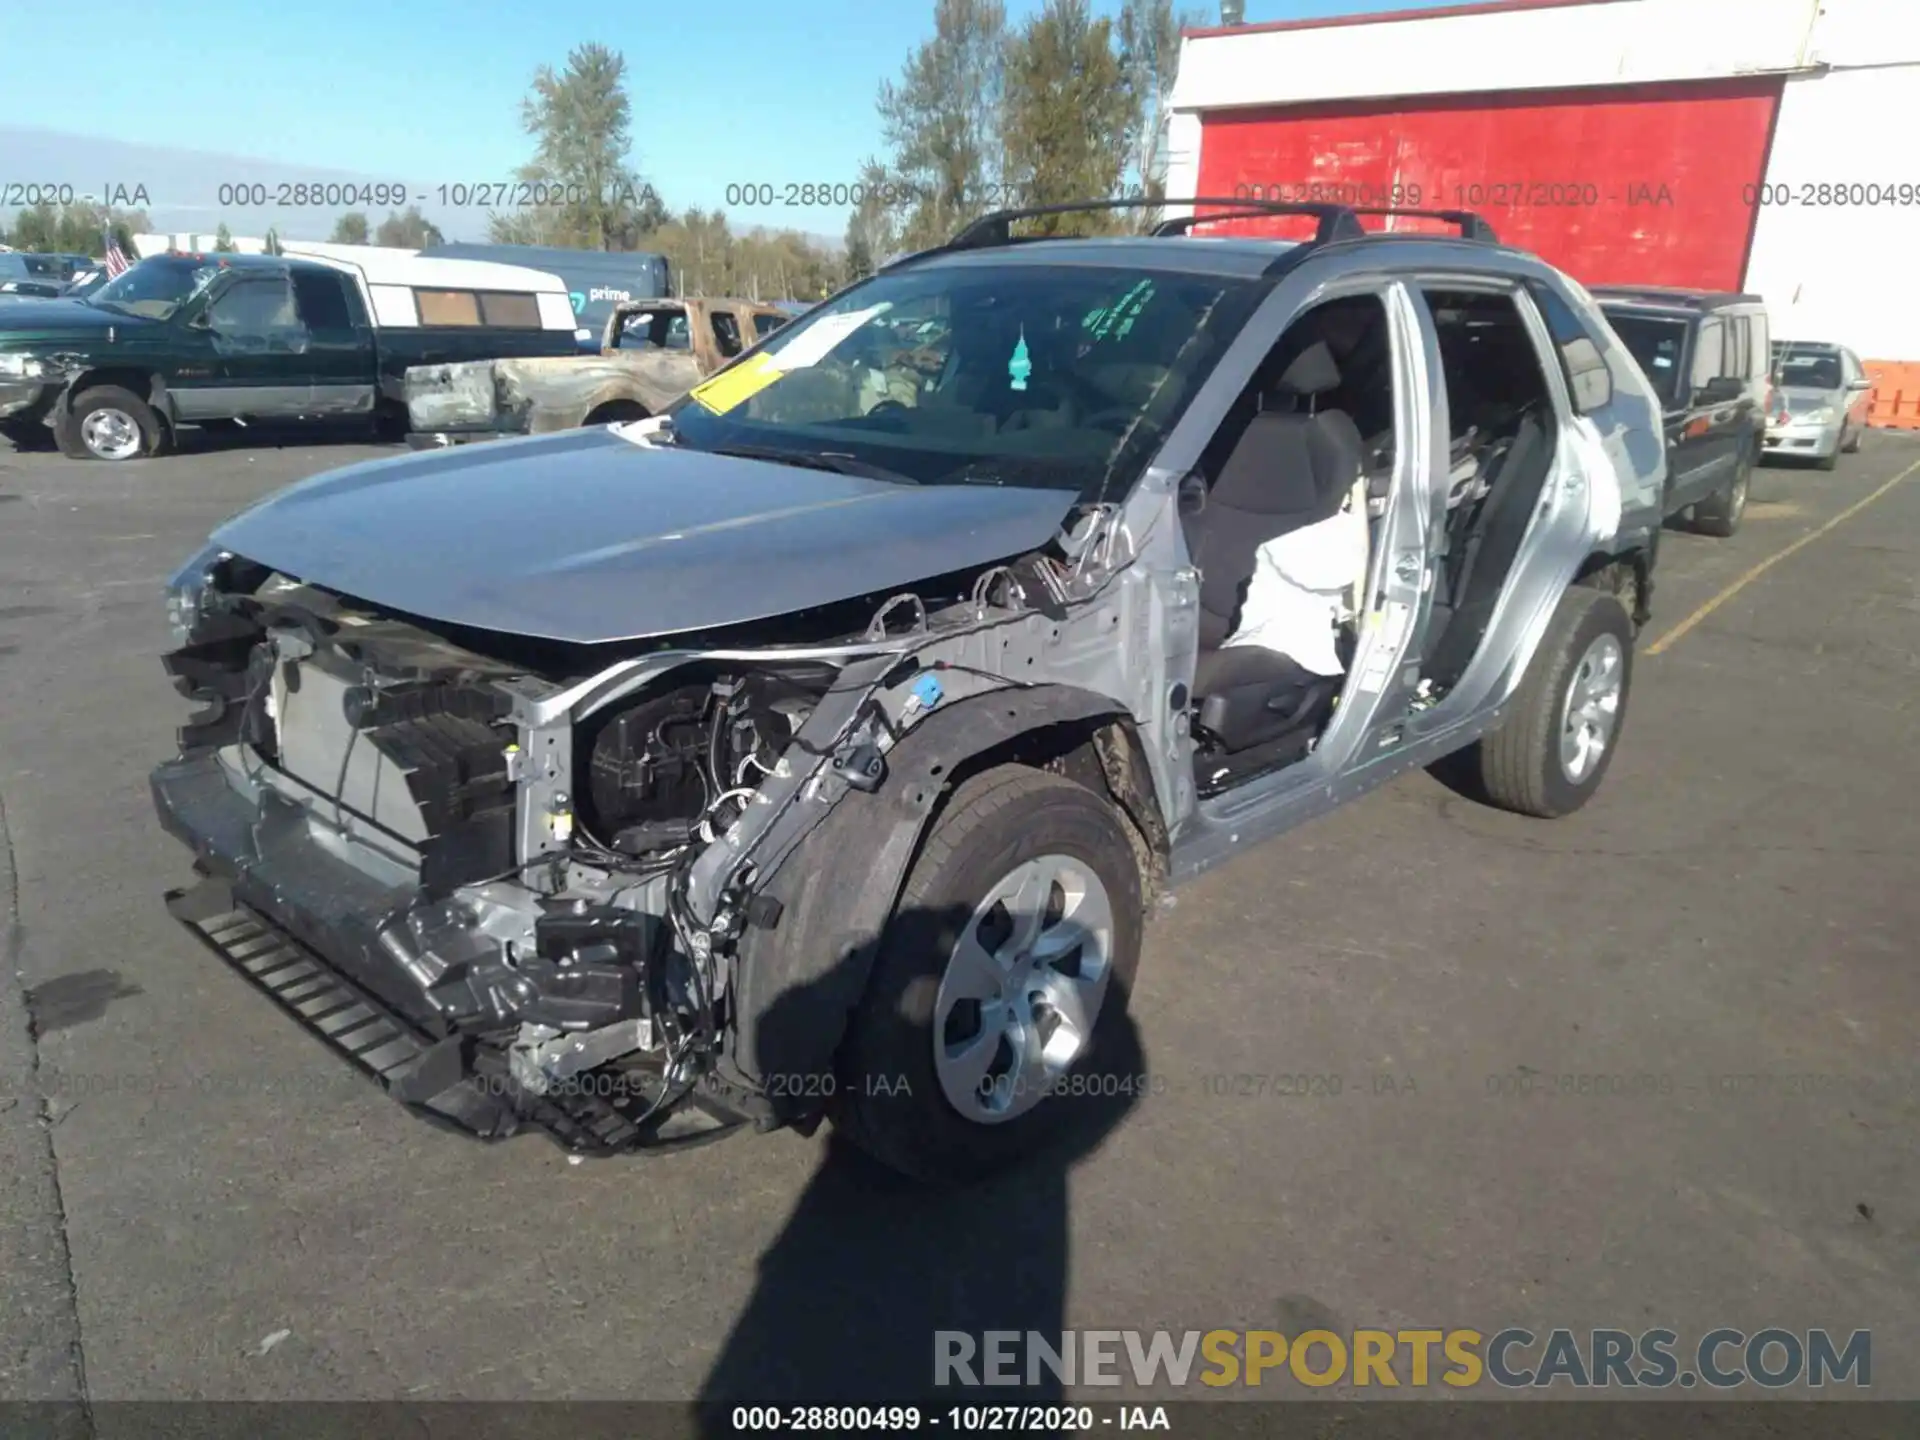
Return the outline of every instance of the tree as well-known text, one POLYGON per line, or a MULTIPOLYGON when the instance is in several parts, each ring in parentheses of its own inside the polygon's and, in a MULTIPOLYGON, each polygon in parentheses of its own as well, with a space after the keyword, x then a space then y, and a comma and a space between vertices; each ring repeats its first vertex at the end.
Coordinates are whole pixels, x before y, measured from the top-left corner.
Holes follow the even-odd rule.
POLYGON ((221 222, 217 228, 214 247, 214 253, 233 253, 237 250, 226 222, 221 222))
POLYGON ((374 241, 378 246, 412 249, 418 249, 442 243, 444 238, 439 229, 425 218, 415 204, 402 213, 391 212, 378 228, 374 241))
POLYGON ((661 226, 649 238, 649 246, 667 257, 678 296, 739 296, 751 299, 822 298, 841 283, 845 267, 839 254, 796 232, 757 229, 735 235, 723 211, 691 209, 661 226))
POLYGON ((30 208, 23 209, 17 214, 11 243, 22 251, 52 251, 59 248, 57 243, 60 216, 51 203, 43 201, 30 208))
MULTIPOLYGON (((1166 192, 1168 104, 1179 66, 1182 28, 1206 24, 1206 17, 1201 12, 1174 13, 1172 0, 1124 0, 1117 24, 1122 75, 1133 106, 1129 157, 1136 183, 1147 198, 1163 198, 1166 192)), ((1160 218, 1157 210, 1136 211, 1137 228, 1148 229, 1160 218)))
POLYGON ((912 199, 899 237, 910 248, 920 248, 947 240, 955 229, 998 204, 998 187, 1004 168, 999 121, 1006 36, 1005 8, 1001 0, 935 0, 935 35, 911 54, 897 82, 882 82, 877 100, 885 139, 893 151, 890 169, 912 199))
MULTIPOLYGON (((1031 19, 1009 46, 1005 67, 1004 134, 1008 171, 1026 204, 1043 205, 1112 196, 1125 172, 1136 106, 1125 84, 1110 19, 1092 17, 1086 0, 1048 0, 1043 10, 1031 19)), ((1036 223, 1040 233, 1080 233, 1114 229, 1118 223, 1112 214, 1049 216, 1036 223)))
POLYGON ((522 126, 536 140, 535 158, 516 173, 533 203, 512 214, 489 216, 489 233, 497 243, 546 244, 606 250, 634 250, 643 236, 670 221, 665 205, 630 162, 632 109, 625 89, 625 57, 601 45, 589 43, 570 51, 565 70, 557 75, 548 65, 537 69, 530 94, 522 105, 522 126))
POLYGON ((900 247, 898 228, 899 211, 894 199, 894 181, 884 166, 871 156, 863 166, 860 178, 861 200, 849 218, 845 239, 846 277, 850 282, 870 275, 900 247))
POLYGON ((18 250, 62 253, 93 254, 103 249, 104 238, 109 232, 130 256, 134 251, 132 236, 150 229, 150 221, 144 211, 122 211, 88 201, 79 201, 56 208, 46 201, 17 213, 8 243, 18 250))
POLYGON ((368 219, 364 213, 354 211, 343 214, 337 222, 331 236, 331 244, 366 245, 370 240, 370 227, 368 219))

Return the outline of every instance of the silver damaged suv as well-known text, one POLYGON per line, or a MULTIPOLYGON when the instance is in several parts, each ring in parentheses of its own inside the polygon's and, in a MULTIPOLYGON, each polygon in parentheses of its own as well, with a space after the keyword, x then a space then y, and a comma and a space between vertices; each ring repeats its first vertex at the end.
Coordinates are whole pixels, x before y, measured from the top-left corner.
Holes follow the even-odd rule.
POLYGON ((294 485, 227 522, 171 582, 169 674, 200 707, 151 781, 164 825, 193 850, 200 879, 168 904, 211 948, 415 1110, 489 1139, 537 1128, 589 1153, 693 1145, 737 1129, 837 1125, 894 1168, 932 1182, 963 1182, 1057 1140, 1111 1062, 1149 911, 1162 891, 1414 768, 1454 757, 1493 803, 1542 818, 1569 814, 1593 796, 1622 735, 1636 627, 1647 618, 1665 478, 1659 403, 1583 289, 1535 257, 1500 246, 1476 215, 1433 213, 1452 233, 1369 232, 1350 209, 1194 199, 1146 235, 1046 239, 1016 232, 1057 215, 1128 208, 1123 201, 994 214, 817 306, 649 420, 349 466, 294 485), (1192 233, 1223 216, 1308 227, 1298 241, 1192 233))

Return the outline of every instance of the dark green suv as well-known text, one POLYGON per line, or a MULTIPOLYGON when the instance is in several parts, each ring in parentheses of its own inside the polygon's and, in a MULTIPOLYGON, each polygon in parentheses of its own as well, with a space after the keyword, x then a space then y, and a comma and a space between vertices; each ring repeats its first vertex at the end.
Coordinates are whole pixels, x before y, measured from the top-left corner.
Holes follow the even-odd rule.
POLYGON ((120 462, 161 452, 179 424, 404 414, 402 380, 409 365, 485 358, 572 354, 574 324, 563 281, 541 272, 497 265, 372 254, 363 263, 288 256, 169 254, 144 260, 84 299, 13 300, 0 307, 0 434, 25 447, 49 436, 72 457, 120 462))

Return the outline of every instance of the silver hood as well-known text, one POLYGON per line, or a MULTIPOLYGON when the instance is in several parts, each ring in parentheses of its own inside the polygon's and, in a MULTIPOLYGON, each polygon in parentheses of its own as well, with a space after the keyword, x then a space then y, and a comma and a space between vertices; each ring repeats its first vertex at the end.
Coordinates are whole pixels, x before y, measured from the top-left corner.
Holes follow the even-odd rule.
POLYGON ((981 485, 914 486, 675 448, 638 446, 598 427, 373 461, 314 476, 269 497, 216 530, 215 545, 304 581, 420 618, 516 635, 590 644, 713 628, 797 611, 1012 557, 1049 541, 1077 499, 1068 491, 981 485))

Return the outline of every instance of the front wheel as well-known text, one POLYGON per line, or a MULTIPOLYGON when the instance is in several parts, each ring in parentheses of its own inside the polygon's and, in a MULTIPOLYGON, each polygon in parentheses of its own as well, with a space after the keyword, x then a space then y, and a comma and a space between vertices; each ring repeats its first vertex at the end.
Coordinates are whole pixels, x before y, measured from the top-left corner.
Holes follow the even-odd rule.
POLYGON ((1563 594, 1504 721, 1477 744, 1479 777, 1487 797, 1502 808, 1542 818, 1559 818, 1582 808, 1599 787, 1612 760, 1625 716, 1632 671, 1633 633, 1630 617, 1615 595, 1576 587, 1563 594))
POLYGON ((972 778, 956 789, 925 843, 887 929, 842 1053, 836 1089, 835 1124, 860 1147, 889 1167, 929 1184, 961 1184, 1026 1160, 1106 1109, 1138 1078, 1125 1008, 1139 956, 1144 919, 1140 871, 1126 823, 1106 799, 1060 775, 1007 765, 972 778))
POLYGON ((138 396, 118 386, 99 385, 85 391, 72 401, 69 415, 59 425, 58 437, 61 450, 71 458, 118 462, 159 454, 167 435, 156 413, 138 396))
POLYGON ((1724 488, 1695 507, 1694 527, 1699 533, 1720 538, 1731 537, 1739 528, 1749 499, 1752 470, 1752 459, 1743 455, 1733 477, 1724 488))

